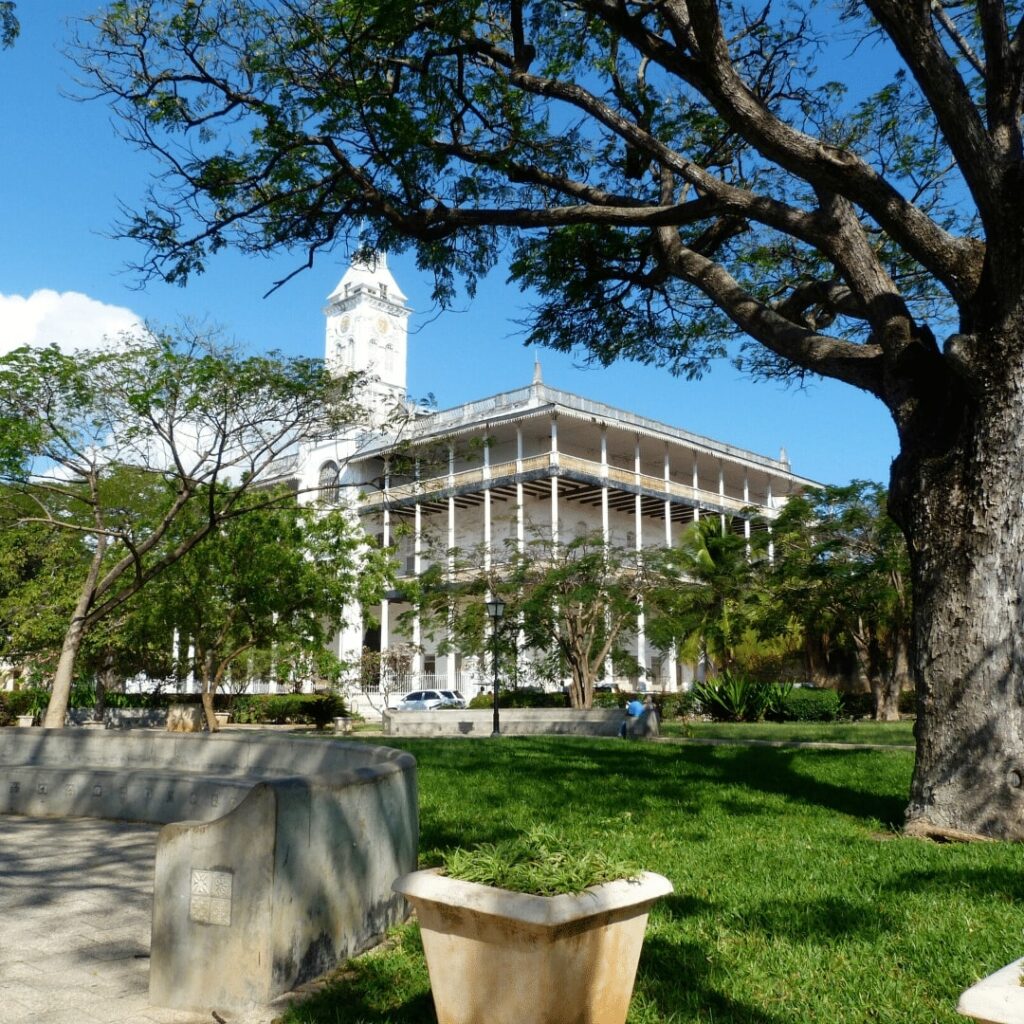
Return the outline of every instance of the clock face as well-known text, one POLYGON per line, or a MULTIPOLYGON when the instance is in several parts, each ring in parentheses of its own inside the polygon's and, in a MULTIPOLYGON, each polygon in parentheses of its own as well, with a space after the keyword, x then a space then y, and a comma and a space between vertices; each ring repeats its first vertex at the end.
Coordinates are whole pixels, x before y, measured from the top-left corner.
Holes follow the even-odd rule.
POLYGON ((378 317, 375 324, 377 332, 380 334, 387 334, 390 329, 390 322, 384 317, 378 317))
POLYGON ((349 326, 350 322, 350 318, 347 316, 343 316, 340 321, 338 327, 339 333, 347 330, 349 326))

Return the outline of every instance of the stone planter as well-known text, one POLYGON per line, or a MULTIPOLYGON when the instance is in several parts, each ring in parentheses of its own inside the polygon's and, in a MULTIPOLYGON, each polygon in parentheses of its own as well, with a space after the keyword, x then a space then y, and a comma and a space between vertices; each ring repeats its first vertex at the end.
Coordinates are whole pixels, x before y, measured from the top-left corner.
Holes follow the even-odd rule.
POLYGON ((433 871, 418 871, 398 879, 393 887, 414 905, 419 921, 439 1024, 565 1024, 576 1021, 588 1024, 625 1024, 650 904, 673 891, 672 884, 661 875, 646 872, 635 881, 621 880, 590 888, 581 894, 545 897, 516 893, 448 878, 433 871))
POLYGON ((34 725, 35 717, 33 714, 22 714, 17 716, 17 725, 22 728, 31 727, 34 725))
POLYGON ((1011 963, 980 981, 962 993, 956 1010, 964 1016, 972 1018, 980 1024, 1020 1024, 1024 1019, 1024 987, 1021 982, 1024 969, 1024 958, 1011 963))
POLYGON ((230 719, 230 713, 226 712, 215 712, 215 718, 218 728, 222 728, 228 724, 230 719))

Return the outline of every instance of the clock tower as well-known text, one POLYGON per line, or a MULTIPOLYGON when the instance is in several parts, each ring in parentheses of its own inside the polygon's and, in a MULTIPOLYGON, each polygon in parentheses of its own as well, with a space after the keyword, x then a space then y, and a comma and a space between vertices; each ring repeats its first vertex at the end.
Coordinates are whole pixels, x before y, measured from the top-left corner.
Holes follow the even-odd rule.
POLYGON ((374 253, 368 258, 354 260, 328 298, 325 310, 326 322, 325 363, 329 371, 340 374, 356 371, 367 373, 368 379, 364 400, 375 420, 384 420, 395 405, 404 403, 406 398, 408 321, 411 311, 406 304, 406 298, 388 268, 385 253, 374 253))

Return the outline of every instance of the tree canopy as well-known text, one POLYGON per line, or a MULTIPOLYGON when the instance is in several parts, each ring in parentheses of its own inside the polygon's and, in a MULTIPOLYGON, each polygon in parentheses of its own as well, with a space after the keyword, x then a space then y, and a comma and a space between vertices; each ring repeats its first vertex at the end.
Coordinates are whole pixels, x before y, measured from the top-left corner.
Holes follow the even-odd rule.
POLYGON ((360 378, 332 378, 317 360, 242 355, 195 333, 128 338, 99 351, 66 355, 55 348, 22 348, 0 358, 0 474, 8 519, 16 530, 78 538, 77 576, 66 592, 68 612, 46 725, 61 726, 76 661, 88 631, 120 611, 136 594, 223 525, 251 509, 245 499, 275 461, 318 430, 337 429, 357 416, 353 392, 360 378))
POLYGON ((726 353, 758 375, 835 378, 879 397, 895 421, 901 449, 892 471, 889 505, 910 546, 920 727, 907 821, 924 832, 1024 837, 1024 791, 1016 765, 1024 755, 1024 660, 1016 653, 1024 623, 1019 437, 1024 430, 1024 4, 1019 0, 849 0, 838 5, 701 0, 515 0, 507 3, 337 0, 119 0, 84 27, 78 61, 101 95, 109 96, 128 135, 163 164, 155 186, 122 228, 143 246, 142 270, 182 283, 227 244, 251 253, 294 250, 298 269, 352 237, 391 251, 412 246, 446 302, 461 279, 471 287, 510 246, 512 277, 539 297, 528 338, 607 362, 625 355, 696 377, 726 353))

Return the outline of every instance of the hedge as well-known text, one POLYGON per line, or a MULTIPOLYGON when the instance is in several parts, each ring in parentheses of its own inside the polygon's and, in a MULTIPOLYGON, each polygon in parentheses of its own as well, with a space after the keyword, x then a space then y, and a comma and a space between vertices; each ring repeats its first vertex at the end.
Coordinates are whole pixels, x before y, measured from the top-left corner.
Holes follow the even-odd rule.
POLYGON ((344 716, 347 708, 341 696, 330 694, 284 694, 280 695, 236 695, 230 704, 233 722, 256 724, 313 723, 317 729, 323 729, 336 717, 344 716))
MULTIPOLYGON (((499 708, 564 708, 568 706, 568 697, 560 691, 548 692, 535 689, 525 688, 516 690, 499 690, 499 708)), ((485 691, 473 697, 469 702, 468 707, 474 709, 487 709, 493 707, 493 692, 485 691)))
POLYGON ((811 688, 793 688, 785 698, 783 706, 785 720, 800 721, 835 721, 840 715, 842 708, 842 701, 837 691, 830 689, 812 689, 811 688))

